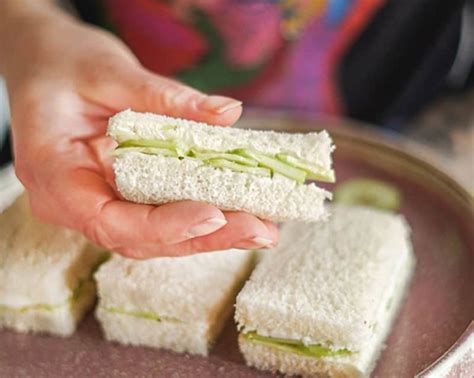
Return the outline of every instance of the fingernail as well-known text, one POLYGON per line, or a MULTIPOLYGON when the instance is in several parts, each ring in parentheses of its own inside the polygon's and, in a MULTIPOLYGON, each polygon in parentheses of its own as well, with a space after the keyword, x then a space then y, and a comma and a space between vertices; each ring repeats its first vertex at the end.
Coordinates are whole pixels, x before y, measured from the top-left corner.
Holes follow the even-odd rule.
POLYGON ((235 246, 239 248, 252 249, 265 248, 269 248, 274 246, 274 244, 273 240, 262 237, 253 237, 255 238, 248 239, 238 242, 235 246))
POLYGON ((207 109, 219 114, 222 114, 230 110, 241 106, 242 102, 227 97, 219 96, 208 96, 205 100, 203 105, 207 109))
POLYGON ((224 226, 228 222, 224 219, 220 218, 209 218, 203 222, 193 226, 186 232, 186 236, 188 239, 209 234, 219 229, 224 226))

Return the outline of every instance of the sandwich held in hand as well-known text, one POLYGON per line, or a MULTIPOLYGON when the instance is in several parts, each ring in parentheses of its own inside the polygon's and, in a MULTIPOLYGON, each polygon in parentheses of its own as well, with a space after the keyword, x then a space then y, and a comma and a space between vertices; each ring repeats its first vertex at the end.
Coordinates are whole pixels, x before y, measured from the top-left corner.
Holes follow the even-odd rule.
POLYGON ((72 231, 40 222, 31 215, 26 195, 22 195, 10 207, 0 214, 0 328, 4 327, 24 332, 43 332, 63 336, 71 335, 84 314, 93 304, 95 297, 95 286, 92 275, 106 255, 95 250, 81 234, 72 231))
POLYGON ((98 285, 99 302, 96 313, 107 339, 125 344, 138 345, 169 349, 178 352, 188 352, 194 354, 207 355, 210 347, 233 310, 236 294, 253 267, 254 253, 240 250, 228 250, 177 258, 164 257, 138 261, 114 255, 110 261, 103 265, 95 275, 98 285))
POLYGON ((183 200, 203 201, 225 210, 245 211, 266 219, 277 221, 288 220, 315 221, 325 217, 323 202, 332 195, 309 180, 323 182, 334 182, 335 177, 332 168, 331 154, 333 150, 332 142, 326 131, 303 134, 290 134, 211 126, 201 123, 147 113, 137 113, 126 109, 109 120, 108 134, 118 142, 114 166, 117 188, 125 199, 139 203, 160 204, 183 200))
POLYGON ((411 246, 408 226, 402 216, 360 207, 331 207, 332 215, 326 223, 307 225, 288 223, 282 228, 280 245, 273 251, 269 251, 254 271, 237 298, 235 318, 240 330, 239 345, 248 365, 292 375, 315 376, 368 376, 373 368, 399 308, 413 270, 415 261, 411 246))

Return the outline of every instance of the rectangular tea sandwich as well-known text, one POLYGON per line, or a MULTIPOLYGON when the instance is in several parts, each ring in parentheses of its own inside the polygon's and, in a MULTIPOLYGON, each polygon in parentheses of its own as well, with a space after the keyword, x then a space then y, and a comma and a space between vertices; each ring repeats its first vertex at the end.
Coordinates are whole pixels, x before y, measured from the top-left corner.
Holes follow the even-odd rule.
POLYGON ((99 269, 95 276, 98 283, 99 302, 96 313, 107 339, 125 344, 138 345, 168 349, 178 352, 188 352, 194 354, 207 355, 210 348, 226 321, 232 313, 236 295, 253 267, 254 253, 240 250, 228 250, 182 257, 165 257, 138 261, 116 255, 99 269))
POLYGON ((107 255, 93 248, 82 235, 73 231, 40 222, 31 215, 26 195, 22 195, 8 208, 0 214, 0 328, 4 327, 23 332, 43 332, 63 336, 71 335, 84 314, 93 304, 95 297, 95 286, 92 273, 107 255))
POLYGON ((360 207, 333 206, 329 220, 325 223, 304 225, 296 223, 288 223, 283 227, 280 245, 268 253, 254 271, 237 298, 235 318, 240 331, 239 345, 248 365, 262 369, 303 376, 346 376, 351 377, 368 376, 373 368, 399 308, 413 270, 415 261, 410 241, 410 232, 407 224, 402 216, 360 207))
POLYGON ((278 221, 284 220, 315 221, 326 217, 323 202, 331 197, 331 193, 306 180, 333 182, 335 178, 332 168, 331 154, 334 148, 331 139, 326 131, 303 134, 278 133, 270 131, 247 130, 229 127, 220 127, 148 113, 137 113, 126 109, 109 120, 108 133, 118 144, 114 166, 117 188, 125 199, 138 203, 159 204, 183 200, 204 201, 224 210, 245 211, 266 219, 278 221))

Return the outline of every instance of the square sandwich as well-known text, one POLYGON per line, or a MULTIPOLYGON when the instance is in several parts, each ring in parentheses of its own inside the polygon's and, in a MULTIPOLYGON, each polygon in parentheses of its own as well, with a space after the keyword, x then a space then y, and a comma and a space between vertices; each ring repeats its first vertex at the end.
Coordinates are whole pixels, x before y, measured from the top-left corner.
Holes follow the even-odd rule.
POLYGON ((331 193, 319 186, 314 182, 335 182, 331 155, 334 147, 327 131, 294 134, 240 129, 231 127, 218 127, 196 122, 148 113, 139 113, 127 110, 114 115, 109 121, 108 133, 118 144, 114 153, 116 157, 114 164, 115 182, 122 196, 129 201, 151 204, 158 204, 186 200, 206 202, 224 210, 244 211, 265 219, 277 221, 294 220, 310 222, 326 218, 326 214, 323 202, 331 197, 331 193))
POLYGON ((269 251, 255 270, 237 298, 235 318, 240 330, 239 345, 248 365, 267 370, 276 371, 292 375, 315 376, 368 376, 374 367, 398 310, 413 271, 415 261, 410 241, 409 227, 402 216, 360 207, 330 207, 332 215, 326 223, 304 225, 290 222, 283 227, 280 245, 273 251, 269 251))
POLYGON ((163 348, 179 352, 188 352, 194 354, 207 355, 210 347, 232 312, 236 294, 254 266, 254 252, 235 250, 228 250, 182 257, 164 257, 141 261, 129 259, 116 255, 99 269, 96 275, 98 285, 99 301, 96 313, 107 339, 126 344, 163 348))
POLYGON ((107 255, 93 248, 82 235, 73 231, 40 222, 31 215, 26 195, 22 195, 8 208, 0 214, 0 328, 4 327, 23 332, 43 332, 63 336, 71 335, 84 314, 93 304, 95 297, 95 286, 92 273, 107 255))

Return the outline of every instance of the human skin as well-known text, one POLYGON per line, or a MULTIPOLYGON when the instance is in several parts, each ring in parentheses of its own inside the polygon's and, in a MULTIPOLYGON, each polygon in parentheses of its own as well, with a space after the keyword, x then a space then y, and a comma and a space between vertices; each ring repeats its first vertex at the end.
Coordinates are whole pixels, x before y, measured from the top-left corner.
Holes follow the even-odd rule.
POLYGON ((156 256, 174 256, 233 248, 249 249, 274 246, 278 240, 278 230, 272 223, 242 212, 225 212, 205 203, 186 201, 156 206, 131 203, 120 199, 114 186, 109 154, 114 142, 104 137, 108 118, 117 112, 129 108, 138 111, 147 111, 225 126, 233 124, 241 115, 241 103, 228 97, 206 95, 172 80, 147 71, 124 44, 108 32, 84 24, 60 10, 51 0, 1 0, 0 5, 0 73, 5 77, 11 105, 13 142, 16 173, 27 190, 33 214, 45 221, 78 230, 96 244, 130 258, 148 258, 156 256))

